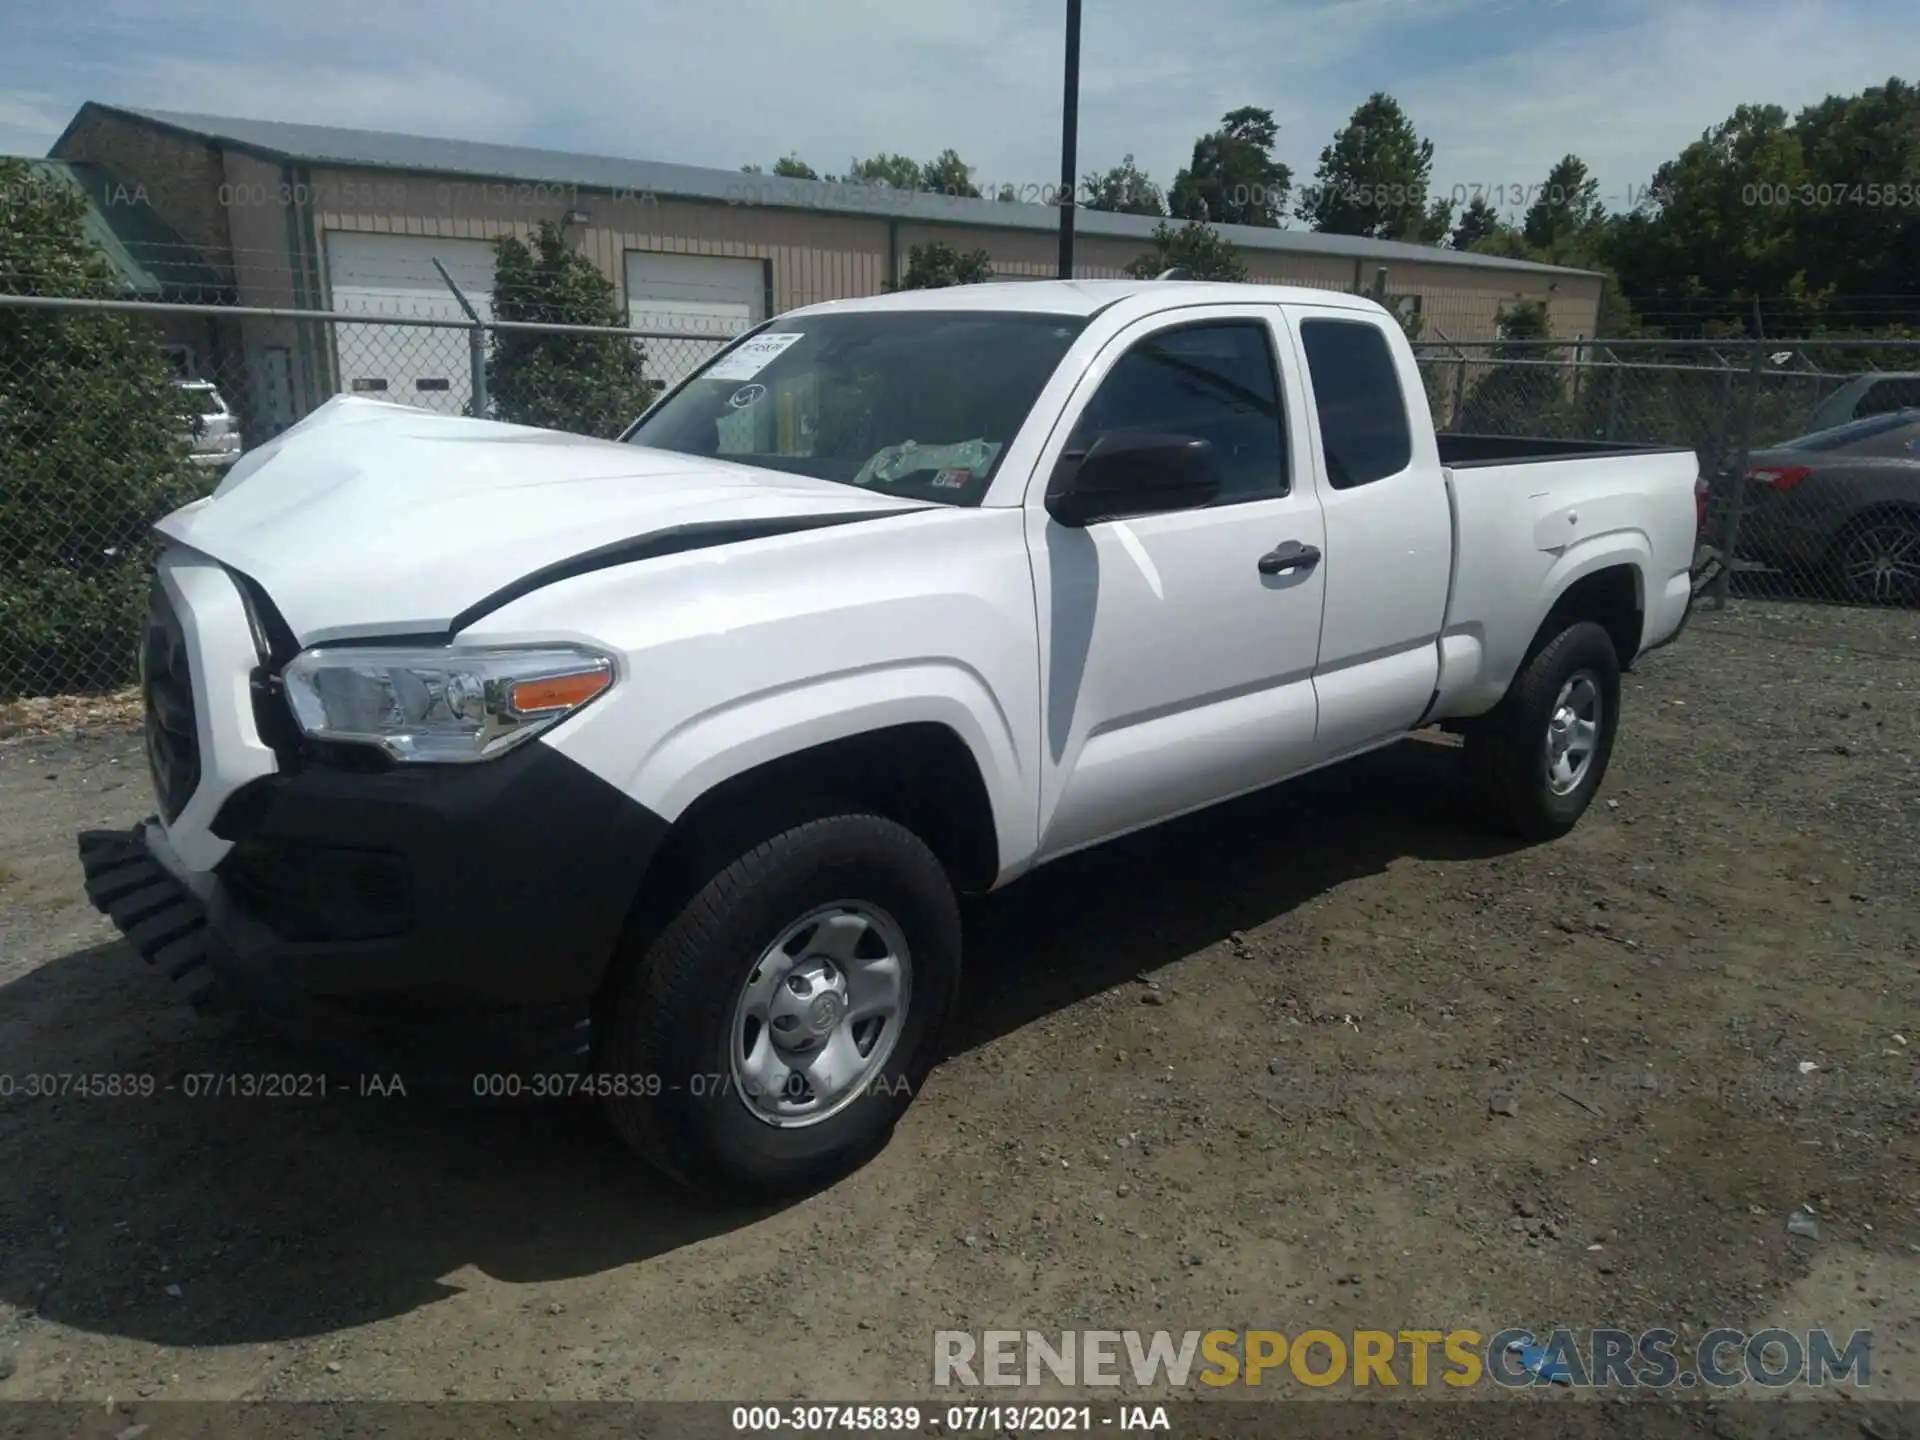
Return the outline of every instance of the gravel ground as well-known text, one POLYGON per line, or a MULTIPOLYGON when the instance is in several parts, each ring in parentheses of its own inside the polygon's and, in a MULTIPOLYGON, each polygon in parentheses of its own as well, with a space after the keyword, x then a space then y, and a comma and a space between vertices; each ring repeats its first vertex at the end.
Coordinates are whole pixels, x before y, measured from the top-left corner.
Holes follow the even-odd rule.
POLYGON ((14 1399, 893 1398, 930 1395, 931 1332, 940 1328, 1474 1327, 1873 1328, 1877 1394, 1920 1401, 1920 1184, 1916 1184, 1920 918, 1920 617, 1748 602, 1700 616, 1686 638, 1627 679, 1627 718, 1603 800, 1563 842, 1522 850, 1485 839, 1461 813, 1452 748, 1426 739, 1054 866, 969 910, 970 980, 952 1051, 882 1157, 827 1193, 776 1211, 718 1213, 690 1204, 637 1168, 582 1105, 467 1110, 401 1097, 189 1100, 164 1084, 185 1073, 302 1069, 302 1058, 180 1007, 84 903, 71 843, 78 827, 133 822, 150 803, 137 738, 122 729, 0 741, 0 1070, 0 1312, 0 1397, 14 1399), (29 1097, 21 1086, 30 1074, 158 1077, 155 1098, 29 1097), (1816 1216, 1817 1238, 1788 1233, 1797 1209, 1816 1216))

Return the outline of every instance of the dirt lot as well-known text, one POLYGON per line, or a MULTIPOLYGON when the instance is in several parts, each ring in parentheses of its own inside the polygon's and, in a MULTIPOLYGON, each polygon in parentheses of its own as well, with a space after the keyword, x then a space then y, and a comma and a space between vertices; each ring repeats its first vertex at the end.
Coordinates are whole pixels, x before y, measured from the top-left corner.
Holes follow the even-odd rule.
POLYGON ((703 1212, 635 1168, 583 1106, 467 1110, 411 1099, 28 1098, 21 1078, 302 1068, 231 1021, 201 1021, 179 1006, 84 903, 71 847, 76 827, 136 820, 150 798, 135 737, 119 732, 0 743, 0 1068, 15 1078, 0 1110, 0 1396, 11 1398, 892 1398, 927 1396, 935 1328, 1556 1326, 1873 1328, 1878 1393, 1920 1400, 1920 1186, 1915 1138, 1920 1056, 1920 618, 1745 602, 1701 617, 1683 642, 1628 678, 1628 717, 1603 802, 1566 841, 1523 851, 1488 842, 1460 815, 1450 748, 1425 741, 1060 865, 969 911, 971 979, 954 1049, 882 1158, 830 1192, 773 1213, 703 1212), (1817 1215, 1817 1239, 1788 1234, 1798 1207, 1817 1215))

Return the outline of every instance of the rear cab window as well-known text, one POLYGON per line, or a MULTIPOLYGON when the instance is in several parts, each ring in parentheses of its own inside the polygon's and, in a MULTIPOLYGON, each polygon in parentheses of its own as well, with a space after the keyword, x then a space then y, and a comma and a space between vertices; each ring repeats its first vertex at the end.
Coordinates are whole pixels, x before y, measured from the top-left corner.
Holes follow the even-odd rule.
POLYGON ((1384 331, 1371 321, 1313 317, 1301 320, 1299 329, 1311 383, 1329 484, 1339 490, 1368 484, 1404 471, 1412 462, 1412 439, 1408 409, 1393 351, 1384 331))

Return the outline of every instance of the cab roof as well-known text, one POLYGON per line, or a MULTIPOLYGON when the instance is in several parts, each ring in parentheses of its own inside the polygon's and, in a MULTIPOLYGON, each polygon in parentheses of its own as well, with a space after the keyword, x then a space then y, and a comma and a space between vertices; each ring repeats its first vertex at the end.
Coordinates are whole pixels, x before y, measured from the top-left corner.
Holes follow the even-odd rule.
POLYGON ((1224 303, 1307 303, 1357 309, 1378 309, 1373 300, 1345 292, 1302 286, 1174 280, 1040 280, 1036 281, 1000 281, 893 292, 881 295, 823 302, 789 311, 781 317, 862 311, 1008 311, 1088 317, 1116 303, 1138 297, 1164 297, 1169 308, 1205 301, 1224 303))

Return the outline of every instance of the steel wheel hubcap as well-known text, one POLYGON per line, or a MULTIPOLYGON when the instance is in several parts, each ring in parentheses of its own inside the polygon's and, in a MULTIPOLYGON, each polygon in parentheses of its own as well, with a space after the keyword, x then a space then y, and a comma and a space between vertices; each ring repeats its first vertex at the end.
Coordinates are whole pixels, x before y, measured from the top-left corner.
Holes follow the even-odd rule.
POLYGON ((1920 589, 1920 532, 1897 524, 1879 524, 1859 533, 1848 545, 1843 567, 1848 585, 1859 595, 1877 601, 1898 600, 1920 589))
POLYGON ((817 909, 785 929, 756 961, 739 994, 732 1023, 729 1050, 734 1091, 756 1118, 780 1127, 800 1127, 824 1121, 858 1098, 872 1084, 892 1054, 908 1009, 911 973, 908 947, 898 923, 884 910, 864 902, 841 901, 817 909))
POLYGON ((1603 719, 1603 702, 1598 681, 1589 671, 1576 672, 1562 685, 1549 721, 1546 738, 1547 777, 1550 790, 1557 795, 1569 794, 1581 784, 1591 767, 1603 719))

